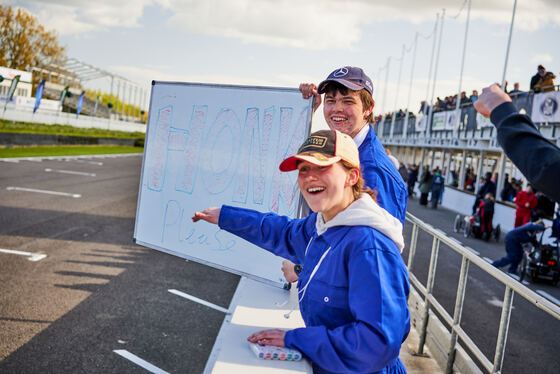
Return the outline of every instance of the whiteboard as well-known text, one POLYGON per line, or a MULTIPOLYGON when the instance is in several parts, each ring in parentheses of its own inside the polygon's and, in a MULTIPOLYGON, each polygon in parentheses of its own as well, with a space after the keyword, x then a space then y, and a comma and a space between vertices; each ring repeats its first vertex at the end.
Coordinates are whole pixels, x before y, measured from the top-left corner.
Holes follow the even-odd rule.
POLYGON ((284 158, 294 154, 311 131, 312 99, 304 100, 298 89, 199 84, 153 81, 152 86, 134 235, 135 243, 259 280, 279 285, 283 284, 284 280, 281 270, 282 259, 206 222, 193 223, 191 219, 195 211, 224 204, 297 217, 300 204, 300 195, 297 186, 297 172, 281 173, 277 167, 284 158))

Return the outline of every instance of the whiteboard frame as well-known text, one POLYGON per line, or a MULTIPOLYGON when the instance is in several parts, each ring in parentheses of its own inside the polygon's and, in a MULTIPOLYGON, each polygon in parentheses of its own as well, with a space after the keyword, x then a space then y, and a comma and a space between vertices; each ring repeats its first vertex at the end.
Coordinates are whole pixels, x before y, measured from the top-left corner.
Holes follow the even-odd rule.
MULTIPOLYGON (((144 166, 146 159, 146 153, 144 150, 142 160, 142 164, 139 183, 139 188, 137 204, 137 210, 135 218, 135 225, 133 237, 133 243, 139 245, 195 262, 214 268, 249 278, 267 284, 282 288, 287 283, 281 278, 278 283, 272 280, 248 273, 212 262, 164 248, 154 244, 147 243, 137 239, 137 233, 138 227, 137 222, 137 218, 140 212, 142 193, 142 183, 144 179, 144 166)), ((146 123, 145 148, 148 143, 150 127, 149 128, 152 112, 153 91, 156 84, 202 87, 211 87, 222 88, 287 92, 300 92, 298 88, 258 86, 228 85, 230 84, 216 84, 189 82, 163 81, 158 81, 152 80, 150 95, 148 118, 146 123)), ((300 192, 298 192, 297 201, 296 218, 301 218, 305 213, 306 204, 300 192)), ((311 134, 312 120, 314 112, 314 100, 312 96, 309 100, 311 104, 307 120, 307 135, 311 134)), ((256 247, 258 246, 251 244, 256 247)))

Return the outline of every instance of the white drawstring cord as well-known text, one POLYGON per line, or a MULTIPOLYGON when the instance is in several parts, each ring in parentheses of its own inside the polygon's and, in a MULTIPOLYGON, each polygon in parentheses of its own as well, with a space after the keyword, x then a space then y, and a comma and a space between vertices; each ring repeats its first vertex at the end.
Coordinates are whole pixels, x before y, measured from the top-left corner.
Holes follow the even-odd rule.
POLYGON ((313 270, 306 284, 302 289, 298 291, 298 295, 303 292, 303 293, 297 302, 301 302, 305 296, 306 290, 309 284, 313 278, 315 274, 319 268, 322 262, 330 250, 331 248, 330 246, 323 254, 321 257, 319 261, 313 270))
MULTIPOLYGON (((300 303, 303 299, 305 295, 308 286, 315 274, 318 270, 322 262, 332 247, 329 247, 323 254, 313 270, 307 282, 303 288, 299 290, 298 291, 298 295, 302 294, 301 295, 298 299, 298 303, 300 303)), ((288 319, 295 308, 292 308, 288 313, 284 314, 284 318, 288 319)), ((305 255, 307 255, 307 252, 309 247, 311 243, 314 238, 314 236, 312 236, 307 246, 305 251, 305 255)))

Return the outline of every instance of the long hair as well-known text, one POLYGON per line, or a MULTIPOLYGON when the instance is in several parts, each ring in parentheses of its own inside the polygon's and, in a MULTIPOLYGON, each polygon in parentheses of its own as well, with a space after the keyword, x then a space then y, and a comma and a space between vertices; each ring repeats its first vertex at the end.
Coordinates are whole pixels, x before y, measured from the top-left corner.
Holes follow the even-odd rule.
POLYGON ((375 202, 377 202, 377 191, 371 189, 365 185, 365 181, 363 178, 361 170, 355 166, 344 160, 340 161, 344 168, 348 170, 357 169, 359 173, 359 177, 357 183, 352 186, 352 191, 354 200, 360 199, 362 193, 366 193, 370 195, 375 202))

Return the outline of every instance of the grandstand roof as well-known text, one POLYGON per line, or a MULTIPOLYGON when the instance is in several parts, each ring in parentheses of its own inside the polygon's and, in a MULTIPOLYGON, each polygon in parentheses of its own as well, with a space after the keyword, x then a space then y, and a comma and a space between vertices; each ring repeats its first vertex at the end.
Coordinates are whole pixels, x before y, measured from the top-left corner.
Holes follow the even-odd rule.
POLYGON ((70 75, 74 78, 82 82, 108 77, 112 79, 115 79, 126 82, 132 85, 138 85, 137 83, 130 80, 119 75, 97 67, 74 58, 66 58, 56 62, 41 66, 34 67, 34 69, 45 71, 50 71, 70 75))

